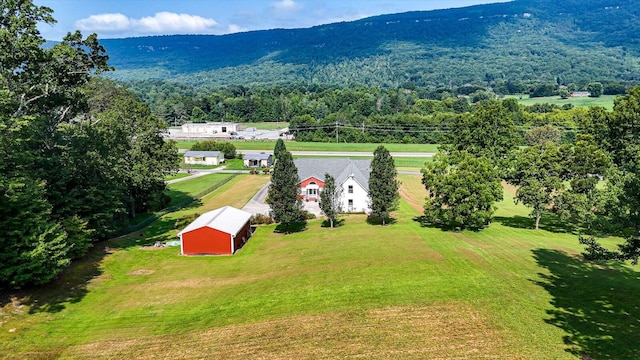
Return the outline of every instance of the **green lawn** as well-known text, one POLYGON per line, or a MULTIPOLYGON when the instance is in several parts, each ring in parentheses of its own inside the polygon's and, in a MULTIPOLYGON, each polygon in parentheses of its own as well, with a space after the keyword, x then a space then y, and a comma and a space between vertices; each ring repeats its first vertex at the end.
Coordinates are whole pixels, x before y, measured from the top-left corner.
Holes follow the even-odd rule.
POLYGON ((547 103, 562 106, 566 104, 571 104, 575 107, 582 107, 599 106, 604 107, 609 110, 613 110, 613 103, 616 97, 615 95, 603 95, 597 98, 587 97, 578 97, 566 99, 562 99, 558 96, 533 98, 529 98, 528 95, 509 95, 505 97, 517 98, 520 104, 531 106, 530 105, 541 103, 547 103))
MULTIPOLYGON (((149 249, 139 246, 160 237, 175 238, 177 218, 202 210, 195 206, 164 217, 139 234, 101 244, 90 261, 80 263, 49 289, 25 291, 2 303, 0 315, 0 353, 11 358, 125 358, 160 359, 216 358, 233 359, 256 358, 356 358, 379 359, 451 358, 482 359, 638 359, 640 344, 636 340, 640 306, 639 268, 612 264, 591 265, 581 260, 576 235, 568 233, 549 218, 542 221, 543 230, 534 231, 526 208, 514 204, 508 191, 493 224, 483 231, 454 233, 419 226, 415 219, 424 193, 418 176, 402 176, 404 199, 392 225, 384 227, 368 225, 362 215, 344 216, 344 225, 335 229, 321 228, 321 220, 310 221, 305 231, 288 235, 274 233, 274 226, 259 227, 246 246, 233 256, 209 257, 179 257, 179 248, 149 249)), ((241 176, 213 193, 202 207, 220 197, 230 202, 242 195, 245 202, 266 180, 260 176, 241 176)))
POLYGON ((176 173, 171 175, 170 175, 165 178, 165 181, 173 180, 185 177, 192 175, 188 173, 176 173))
POLYGON ((233 175, 221 173, 222 174, 210 174, 179 182, 174 183, 167 186, 167 193, 171 198, 170 206, 174 206, 190 199, 194 199, 198 195, 207 189, 223 181, 233 175))

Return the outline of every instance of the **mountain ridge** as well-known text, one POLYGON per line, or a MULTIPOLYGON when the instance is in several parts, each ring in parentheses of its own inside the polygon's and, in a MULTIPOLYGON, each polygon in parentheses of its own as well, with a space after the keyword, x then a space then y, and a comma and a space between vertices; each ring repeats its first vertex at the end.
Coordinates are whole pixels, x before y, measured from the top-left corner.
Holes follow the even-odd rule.
POLYGON ((160 79, 195 85, 261 84, 272 85, 300 82, 324 83, 336 85, 359 84, 381 86, 394 86, 407 81, 432 87, 473 82, 490 82, 496 79, 506 81, 575 82, 593 80, 637 81, 640 77, 640 41, 635 35, 640 29, 640 8, 631 0, 594 0, 587 2, 572 0, 557 3, 549 0, 516 0, 511 2, 480 5, 460 8, 381 15, 353 21, 320 25, 308 28, 263 30, 223 35, 173 35, 101 40, 117 70, 110 76, 125 80, 160 79))

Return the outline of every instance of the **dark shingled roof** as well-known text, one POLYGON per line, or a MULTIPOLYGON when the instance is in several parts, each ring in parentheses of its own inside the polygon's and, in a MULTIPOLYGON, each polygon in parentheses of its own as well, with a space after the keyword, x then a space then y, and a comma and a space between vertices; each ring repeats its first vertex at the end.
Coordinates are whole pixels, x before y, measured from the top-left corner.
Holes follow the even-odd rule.
POLYGON ((324 182, 325 180, 324 174, 327 173, 334 177, 336 185, 340 185, 351 176, 366 190, 368 190, 368 185, 371 168, 371 160, 354 160, 347 158, 301 158, 294 160, 301 182, 310 177, 314 177, 324 182))

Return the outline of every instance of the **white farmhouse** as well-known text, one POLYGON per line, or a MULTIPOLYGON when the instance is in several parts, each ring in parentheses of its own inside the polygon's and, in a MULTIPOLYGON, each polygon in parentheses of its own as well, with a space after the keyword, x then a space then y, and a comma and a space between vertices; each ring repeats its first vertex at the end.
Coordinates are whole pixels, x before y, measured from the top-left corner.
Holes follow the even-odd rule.
POLYGON ((300 195, 304 201, 319 201, 319 195, 325 185, 325 173, 330 175, 335 179, 336 188, 342 188, 342 192, 341 199, 343 212, 359 212, 370 213, 370 203, 368 195, 368 186, 371 167, 371 160, 354 160, 346 158, 301 158, 294 161, 297 168, 300 181, 300 195))

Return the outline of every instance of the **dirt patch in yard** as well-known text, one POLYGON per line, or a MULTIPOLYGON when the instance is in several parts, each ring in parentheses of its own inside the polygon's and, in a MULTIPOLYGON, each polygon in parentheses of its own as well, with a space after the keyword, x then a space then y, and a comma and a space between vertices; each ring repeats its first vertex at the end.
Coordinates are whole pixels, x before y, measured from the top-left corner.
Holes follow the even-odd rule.
POLYGON ((425 200, 428 194, 421 182, 422 178, 418 175, 400 175, 399 178, 401 182, 399 189, 399 193, 402 199, 403 199, 413 208, 419 213, 422 214, 424 210, 424 206, 425 200))
POLYGON ((129 275, 150 275, 154 273, 155 272, 154 270, 140 269, 138 270, 136 270, 129 273, 129 275))
POLYGON ((508 192, 513 195, 516 195, 517 191, 517 187, 514 186, 504 181, 502 181, 501 184, 503 188, 504 189, 508 192))
POLYGON ((100 342, 69 348, 63 355, 73 357, 91 354, 95 358, 182 359, 210 358, 231 359, 325 359, 331 358, 362 359, 444 359, 459 358, 470 359, 513 358, 497 331, 490 328, 482 317, 466 304, 448 303, 432 305, 380 308, 367 310, 292 317, 249 324, 227 326, 182 335, 100 342))

